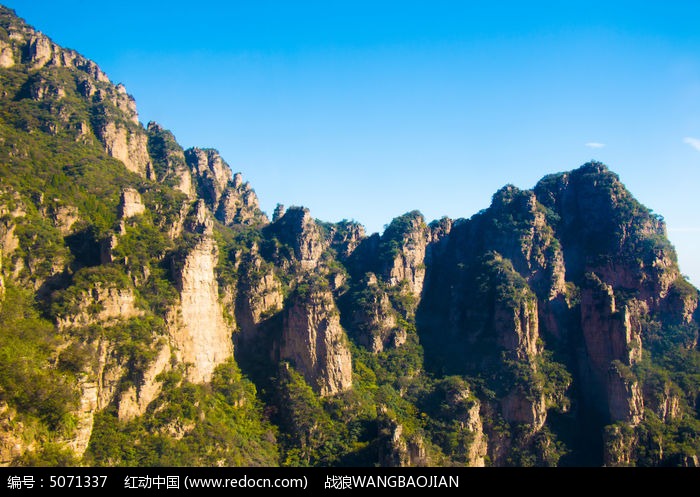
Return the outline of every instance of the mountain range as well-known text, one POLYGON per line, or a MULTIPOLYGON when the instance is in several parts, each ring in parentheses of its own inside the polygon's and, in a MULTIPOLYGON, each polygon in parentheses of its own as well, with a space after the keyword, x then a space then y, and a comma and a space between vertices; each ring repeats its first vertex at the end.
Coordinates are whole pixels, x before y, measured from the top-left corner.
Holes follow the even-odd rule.
POLYGON ((278 206, 270 218, 260 208, 255 190, 212 148, 181 148, 173 134, 158 123, 140 123, 135 102, 123 85, 114 85, 96 63, 58 45, 5 8, 0 11, 0 465, 180 466, 697 466, 700 449, 700 371, 698 291, 682 275, 662 217, 638 202, 615 173, 599 161, 544 177, 529 191, 507 184, 493 195, 491 205, 467 219, 427 220, 415 210, 391 220, 383 233, 368 234, 356 221, 323 222, 302 206, 278 206))

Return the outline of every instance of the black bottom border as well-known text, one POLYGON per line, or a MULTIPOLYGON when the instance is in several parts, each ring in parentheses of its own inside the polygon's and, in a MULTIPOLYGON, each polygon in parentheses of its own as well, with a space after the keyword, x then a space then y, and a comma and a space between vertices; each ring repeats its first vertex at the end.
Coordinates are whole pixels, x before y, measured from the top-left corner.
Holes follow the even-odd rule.
POLYGON ((86 467, 64 468, 49 468, 5 467, 0 469, 0 494, 10 496, 65 493, 91 495, 100 492, 117 493, 121 495, 155 493, 167 495, 192 494, 202 495, 238 492, 290 495, 315 495, 348 494, 366 491, 391 492, 421 491, 464 495, 484 488, 492 490, 527 490, 539 493, 560 495, 572 491, 609 491, 617 488, 647 490, 653 485, 663 484, 668 488, 680 489, 687 485, 695 486, 700 476, 699 468, 267 468, 139 467, 95 468, 86 467))

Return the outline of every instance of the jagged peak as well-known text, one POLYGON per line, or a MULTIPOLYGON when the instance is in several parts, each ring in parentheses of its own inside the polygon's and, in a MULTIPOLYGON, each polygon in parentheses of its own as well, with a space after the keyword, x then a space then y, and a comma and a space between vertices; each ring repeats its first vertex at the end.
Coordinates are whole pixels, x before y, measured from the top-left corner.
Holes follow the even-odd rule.
POLYGON ((390 224, 386 226, 381 239, 393 239, 398 237, 402 238, 420 229, 427 229, 424 216, 419 210, 413 210, 402 215, 395 217, 390 224))
POLYGON ((149 132, 156 133, 162 133, 162 132, 166 131, 160 124, 154 121, 149 121, 147 125, 147 129, 149 132))
POLYGON ((574 170, 574 172, 579 171, 583 173, 608 174, 612 174, 616 176, 604 163, 598 161, 592 160, 579 167, 578 169, 574 170))
POLYGON ((492 201, 491 208, 497 208, 503 206, 507 206, 514 203, 518 207, 523 207, 530 210, 536 205, 534 192, 530 190, 523 190, 511 184, 507 184, 496 192, 492 197, 492 201))
POLYGON ((17 17, 16 11, 15 10, 5 6, 1 5, 0 6, 0 16, 6 16, 11 15, 9 16, 17 17))
POLYGON ((218 149, 211 147, 202 147, 194 146, 185 150, 185 153, 194 154, 203 154, 208 157, 215 158, 217 157, 223 159, 218 149))
POLYGON ((274 223, 276 222, 284 216, 285 212, 285 206, 278 202, 273 213, 272 222, 274 223))
POLYGON ((192 233, 197 233, 207 235, 211 235, 213 231, 213 216, 203 199, 199 199, 192 207, 187 220, 186 227, 187 230, 192 233))
POLYGON ((308 231, 317 228, 315 219, 312 217, 309 209, 302 206, 290 206, 284 213, 272 226, 274 230, 281 234, 291 235, 292 237, 296 237, 308 231))
POLYGON ((3 7, 0 13, 0 28, 8 32, 10 44, 14 46, 20 58, 14 61, 27 65, 30 70, 37 70, 47 66, 62 67, 71 67, 89 75, 99 82, 110 83, 109 79, 96 63, 72 49, 62 47, 54 42, 51 38, 28 24, 11 9, 3 7))

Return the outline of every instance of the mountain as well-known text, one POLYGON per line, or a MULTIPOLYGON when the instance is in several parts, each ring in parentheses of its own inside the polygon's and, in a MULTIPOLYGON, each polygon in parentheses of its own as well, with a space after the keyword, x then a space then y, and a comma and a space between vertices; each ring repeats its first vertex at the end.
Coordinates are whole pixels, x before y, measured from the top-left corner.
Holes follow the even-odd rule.
POLYGON ((140 124, 135 103, 123 85, 114 85, 97 64, 52 42, 5 8, 0 8, 0 465, 173 466, 602 466, 697 466, 700 449, 700 352, 698 348, 698 291, 682 277, 662 218, 635 200, 616 174, 597 162, 545 177, 529 191, 509 185, 495 193, 490 206, 468 219, 426 221, 418 210, 392 220, 383 233, 368 235, 357 222, 320 222, 304 206, 278 207, 271 218, 261 211, 255 191, 214 149, 182 149, 173 134, 157 123, 140 124))

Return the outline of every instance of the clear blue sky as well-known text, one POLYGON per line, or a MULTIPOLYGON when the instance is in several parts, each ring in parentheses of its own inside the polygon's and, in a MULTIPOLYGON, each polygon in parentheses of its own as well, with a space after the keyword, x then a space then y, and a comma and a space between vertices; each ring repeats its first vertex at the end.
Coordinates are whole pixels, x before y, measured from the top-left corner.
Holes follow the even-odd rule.
POLYGON ((545 174, 573 169, 594 158, 608 164, 640 201, 666 218, 670 239, 677 248, 682 272, 700 283, 700 1, 619 1, 481 2, 282 1, 178 1, 0 0, 60 44, 75 49, 98 63, 114 82, 122 82, 136 98, 142 122, 154 120, 172 131, 183 146, 213 147, 253 185, 268 215, 277 203, 308 206, 315 217, 329 221, 353 219, 378 232, 395 216, 417 208, 430 220, 443 216, 468 217, 489 205, 492 194, 507 182, 529 189, 545 174))

